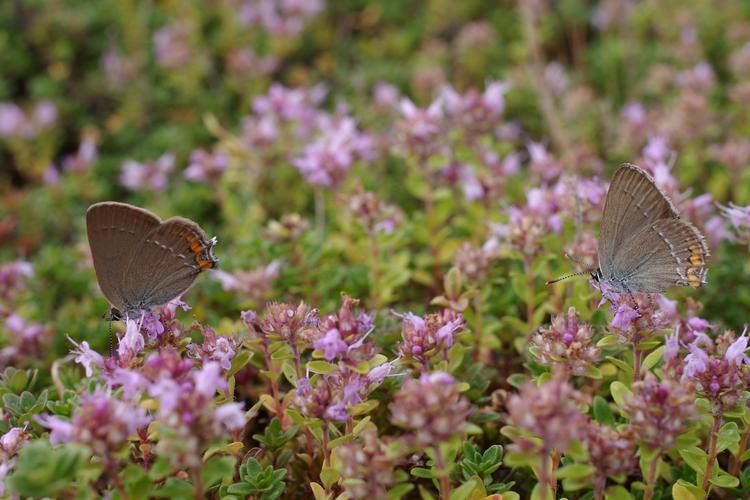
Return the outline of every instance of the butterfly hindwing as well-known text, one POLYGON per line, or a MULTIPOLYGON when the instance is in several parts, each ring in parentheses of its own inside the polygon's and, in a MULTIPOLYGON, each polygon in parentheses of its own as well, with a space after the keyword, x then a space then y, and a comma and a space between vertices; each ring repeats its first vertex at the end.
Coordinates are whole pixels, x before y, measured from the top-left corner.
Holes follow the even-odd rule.
POLYGON ((616 172, 611 183, 606 197, 599 242, 599 262, 601 270, 605 277, 613 275, 613 266, 616 255, 623 257, 618 252, 644 228, 661 219, 678 219, 678 213, 667 197, 656 185, 652 177, 641 168, 630 164, 624 164, 616 172))

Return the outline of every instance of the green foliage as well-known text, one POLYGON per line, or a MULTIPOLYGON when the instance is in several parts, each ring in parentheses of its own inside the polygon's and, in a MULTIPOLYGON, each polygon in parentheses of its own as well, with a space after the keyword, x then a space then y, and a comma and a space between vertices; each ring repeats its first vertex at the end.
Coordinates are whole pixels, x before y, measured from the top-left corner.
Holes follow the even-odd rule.
POLYGON ((463 443, 463 458, 459 461, 458 466, 465 481, 474 476, 481 478, 488 493, 503 493, 510 490, 514 483, 513 481, 505 483, 498 483, 493 479, 492 474, 502 465, 503 453, 503 447, 499 445, 493 445, 488 448, 482 453, 469 442, 463 443))
POLYGON ((13 472, 6 478, 5 482, 9 490, 23 496, 40 497, 55 496, 75 486, 77 481, 82 481, 85 485, 86 477, 93 478, 90 474, 92 470, 88 463, 90 456, 90 451, 84 446, 70 444, 59 446, 53 446, 46 440, 41 439, 30 442, 24 446, 19 455, 13 472))
POLYGON ((240 474, 241 482, 232 484, 222 488, 222 498, 230 498, 234 497, 243 498, 249 495, 256 495, 265 500, 273 500, 280 497, 285 488, 285 483, 283 480, 287 474, 287 470, 282 468, 276 470, 270 465, 264 468, 261 465, 259 461, 253 458, 249 458, 247 462, 240 466, 240 474))

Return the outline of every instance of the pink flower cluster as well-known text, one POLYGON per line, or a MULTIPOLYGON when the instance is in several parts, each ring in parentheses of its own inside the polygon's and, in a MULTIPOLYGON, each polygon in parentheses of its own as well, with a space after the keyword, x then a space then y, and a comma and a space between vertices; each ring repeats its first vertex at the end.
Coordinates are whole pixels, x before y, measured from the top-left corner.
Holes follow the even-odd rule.
POLYGON ((168 187, 168 176, 174 168, 175 164, 175 157, 171 154, 165 154, 156 160, 145 163, 129 160, 124 162, 121 170, 120 181, 123 186, 134 191, 141 190, 149 190, 155 192, 162 192, 168 187))
POLYGON ((23 139, 27 140, 32 139, 51 127, 58 121, 58 112, 57 107, 52 101, 40 101, 35 103, 30 112, 26 112, 14 103, 4 102, 0 102, 0 139, 23 139))
POLYGON ((302 32, 307 22, 325 9, 326 4, 324 0, 239 0, 239 18, 242 24, 249 27, 260 26, 273 35, 278 36, 294 36, 302 32))

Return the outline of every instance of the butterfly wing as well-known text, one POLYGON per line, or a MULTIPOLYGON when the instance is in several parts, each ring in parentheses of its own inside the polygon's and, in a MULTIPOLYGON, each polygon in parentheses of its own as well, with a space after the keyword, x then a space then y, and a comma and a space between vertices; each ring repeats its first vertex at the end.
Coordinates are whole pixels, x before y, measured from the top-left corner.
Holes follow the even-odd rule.
POLYGON ((640 232, 625 242, 624 246, 620 248, 613 265, 612 274, 615 280, 626 283, 627 289, 632 292, 661 293, 668 287, 674 285, 682 285, 697 288, 706 281, 706 261, 710 252, 702 234, 690 223, 678 219, 664 218, 642 228, 640 232), (621 257, 619 251, 628 258, 621 257))
POLYGON ((602 273, 606 278, 613 275, 613 263, 618 252, 636 235, 644 228, 661 219, 677 219, 679 216, 675 208, 666 196, 656 185, 652 177, 641 168, 631 164, 624 164, 618 169, 613 178, 606 197, 601 226, 599 244, 599 263, 602 273))
POLYGON ((165 303, 184 293, 192 284, 201 271, 215 267, 216 261, 210 252, 214 242, 208 239, 200 227, 192 221, 181 217, 174 217, 162 223, 150 231, 131 258, 124 279, 124 292, 133 299, 133 305, 139 308, 147 308, 165 303))
POLYGON ((123 292, 122 281, 126 267, 132 255, 141 243, 144 236, 160 225, 160 219, 149 211, 123 203, 111 202, 100 202, 89 207, 86 215, 87 233, 98 283, 103 294, 114 307, 123 311, 126 305, 123 292))

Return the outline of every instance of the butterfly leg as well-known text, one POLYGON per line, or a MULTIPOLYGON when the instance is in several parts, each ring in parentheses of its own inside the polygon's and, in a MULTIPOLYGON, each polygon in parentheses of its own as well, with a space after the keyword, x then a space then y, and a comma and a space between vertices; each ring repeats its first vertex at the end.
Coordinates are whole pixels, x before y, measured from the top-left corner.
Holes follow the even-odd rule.
POLYGON ((622 284, 623 287, 630 297, 630 298, 634 305, 633 309, 638 312, 639 308, 639 307, 634 295, 628 286, 623 283, 622 284))

